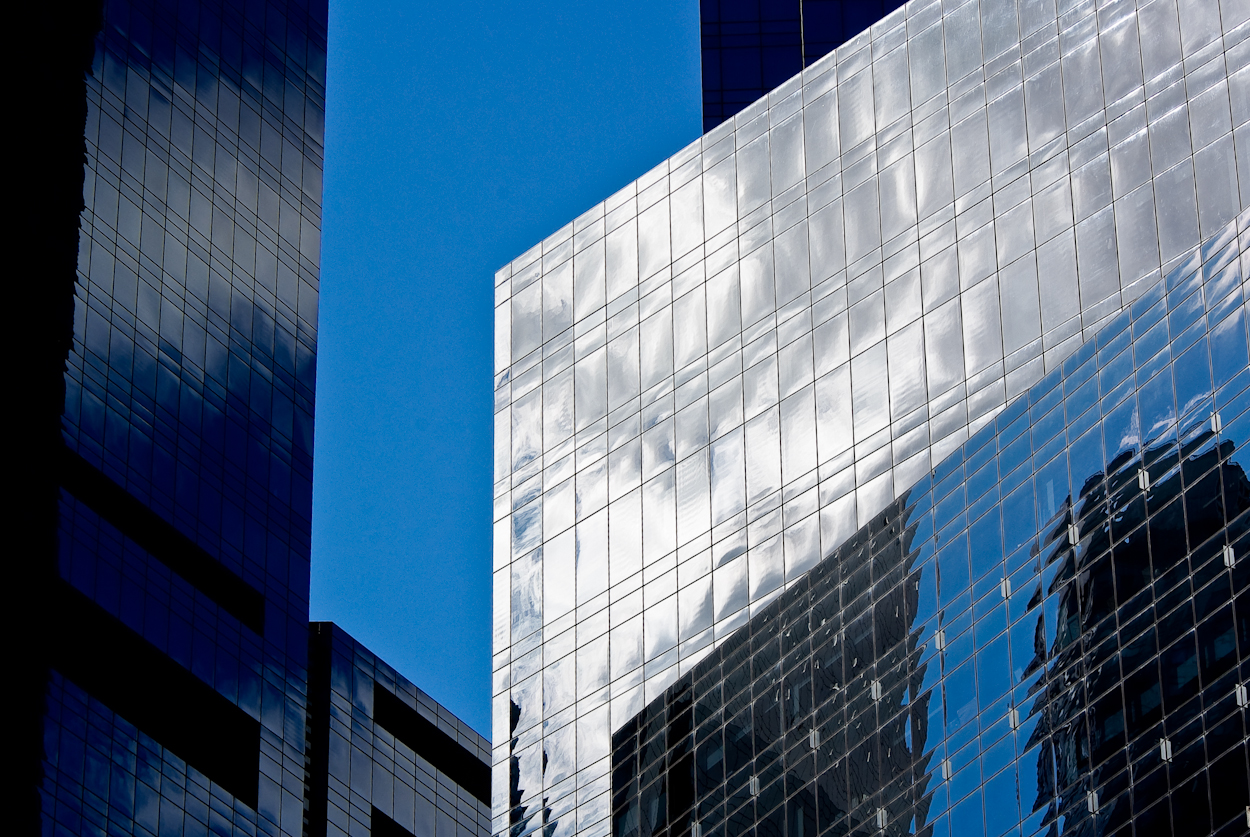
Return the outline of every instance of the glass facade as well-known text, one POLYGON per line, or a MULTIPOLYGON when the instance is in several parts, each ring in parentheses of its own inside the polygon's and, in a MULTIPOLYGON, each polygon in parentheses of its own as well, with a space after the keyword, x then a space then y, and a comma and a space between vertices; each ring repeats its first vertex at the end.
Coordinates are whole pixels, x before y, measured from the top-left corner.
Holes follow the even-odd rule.
POLYGON ((1246 682, 1250 677, 1250 355, 1247 351, 1248 212, 1134 302, 1057 369, 1025 394, 636 716, 613 734, 614 834, 786 835, 871 833, 981 836, 1052 834, 1161 835, 1244 834, 1250 826, 1246 682))
POLYGON ((366 833, 381 837, 410 834, 420 837, 486 837, 490 830, 488 742, 331 622, 319 622, 311 625, 310 666, 310 819, 309 837, 332 837, 366 833))
MULTIPOLYGON (((1250 204, 1250 44, 1246 10, 1230 2, 910 2, 505 266, 496 275, 496 425, 492 827, 495 832, 604 835, 613 829, 612 738, 719 646, 752 635, 751 620, 791 590, 813 588, 809 574, 883 514, 899 517, 933 474, 1029 404, 1030 393, 1108 330, 1250 204)), ((1118 466, 1111 450, 1081 463, 1085 477, 1118 466)), ((880 771, 869 796, 895 804, 880 771)), ((1097 786, 1101 806, 1119 798, 1119 786, 1097 786)), ((1079 484, 1055 498, 1090 499, 1079 484)), ((1083 703, 1066 723, 1094 716, 1083 703)), ((1055 813, 1070 814, 1066 785, 1055 813)))
POLYGON ((104 3, 86 93, 84 208, 80 217, 72 348, 64 364, 57 617, 67 634, 52 647, 44 726, 43 817, 46 832, 301 834, 303 830, 312 441, 325 80, 326 8, 322 3, 142 4, 109 0, 104 3))
POLYGON ((60 387, 52 442, 37 449, 41 473, 55 474, 34 586, 22 589, 42 605, 26 680, 38 688, 38 771, 31 782, 33 817, 23 810, 18 830, 35 818, 43 834, 413 834, 424 837, 486 833, 489 779, 483 741, 334 626, 308 624, 312 455, 324 118, 327 7, 316 0, 190 3, 108 1, 69 7, 61 36, 82 31, 87 73, 67 63, 45 104, 81 150, 60 160, 83 203, 67 216, 46 261, 68 265, 64 300, 45 299, 36 315, 51 320, 64 308, 67 347, 49 351, 60 387))
POLYGON ((704 132, 712 129, 877 21, 904 4, 899 0, 700 0, 700 40, 703 92, 704 132))

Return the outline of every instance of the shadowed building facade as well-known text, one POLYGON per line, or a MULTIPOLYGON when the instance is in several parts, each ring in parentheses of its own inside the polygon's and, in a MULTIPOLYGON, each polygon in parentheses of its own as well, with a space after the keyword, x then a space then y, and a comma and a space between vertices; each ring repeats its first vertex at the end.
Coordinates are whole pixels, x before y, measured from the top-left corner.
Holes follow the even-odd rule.
POLYGON ((44 453, 60 475, 45 702, 42 789, 44 828, 138 833, 232 831, 299 834, 303 832, 309 550, 326 22, 325 6, 105 2, 98 7, 91 63, 82 89, 85 165, 72 302, 73 343, 61 358, 65 393, 58 447, 44 453))
POLYGON ((313 622, 310 631, 310 738, 309 837, 358 834, 364 826, 375 837, 478 837, 489 834, 489 748, 486 741, 332 622, 313 622))
POLYGON ((39 628, 19 652, 16 680, 25 722, 19 725, 20 832, 52 834, 410 834, 438 837, 485 833, 486 770, 478 737, 339 630, 308 623, 312 456, 324 121, 327 8, 318 2, 105 2, 26 11, 35 57, 34 175, 18 177, 30 208, 30 258, 20 292, 30 298, 30 408, 18 465, 24 582, 15 586, 39 628), (362 731, 376 711, 382 733, 362 731))

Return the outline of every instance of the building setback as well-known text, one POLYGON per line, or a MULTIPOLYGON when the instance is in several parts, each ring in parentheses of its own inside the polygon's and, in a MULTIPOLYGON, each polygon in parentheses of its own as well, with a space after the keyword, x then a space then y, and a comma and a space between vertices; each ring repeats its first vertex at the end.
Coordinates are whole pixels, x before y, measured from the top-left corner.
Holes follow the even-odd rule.
POLYGON ((962 835, 1118 829, 1137 814, 1182 833, 1242 833, 1247 826, 1244 737, 1247 648, 1240 516, 1245 479, 1234 422, 1247 367, 1239 215, 1250 203, 1248 14, 1237 6, 1166 1, 1045 4, 976 0, 908 3, 497 272, 493 832, 601 835, 879 831, 962 835))
POLYGON ((16 612, 23 615, 15 681, 25 723, 18 723, 18 830, 50 834, 416 834, 435 837, 486 833, 486 763, 477 737, 339 630, 308 624, 312 456, 326 57, 326 5, 318 2, 102 2, 23 11, 31 26, 14 28, 38 46, 27 67, 35 99, 30 159, 40 164, 19 180, 30 211, 31 258, 21 283, 29 310, 30 408, 16 454, 22 543, 16 612), (356 712, 383 731, 349 726, 356 712))
POLYGON ((488 835, 490 826, 489 799, 489 743, 331 622, 316 622, 311 625, 310 666, 310 764, 309 837, 356 834, 364 823, 375 837, 423 835, 488 835))

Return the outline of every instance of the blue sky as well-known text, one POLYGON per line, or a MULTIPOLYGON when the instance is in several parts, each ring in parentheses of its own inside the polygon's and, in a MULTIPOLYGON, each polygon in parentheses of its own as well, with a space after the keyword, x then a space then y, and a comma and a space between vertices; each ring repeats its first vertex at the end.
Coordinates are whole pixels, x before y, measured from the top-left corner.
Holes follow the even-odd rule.
POLYGON ((446 707, 489 738, 493 274, 497 268, 700 135, 698 0, 634 0, 630 2, 424 3, 331 1, 314 488, 312 618, 337 622, 446 707))

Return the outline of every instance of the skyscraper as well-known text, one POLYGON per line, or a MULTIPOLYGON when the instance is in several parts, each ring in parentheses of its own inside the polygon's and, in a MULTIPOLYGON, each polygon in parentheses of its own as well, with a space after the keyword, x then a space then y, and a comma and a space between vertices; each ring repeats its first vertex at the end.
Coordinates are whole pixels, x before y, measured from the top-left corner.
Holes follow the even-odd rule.
MULTIPOLYGON (((1093 3, 910 2, 507 265, 497 275, 493 830, 497 833, 699 833, 706 829, 804 827, 808 780, 835 783, 815 827, 906 830, 952 823, 946 808, 919 798, 942 787, 955 823, 991 830, 1031 821, 1036 798, 1063 832, 1163 795, 1149 752, 1186 752, 1183 784, 1233 749, 1190 750, 1198 725, 1240 718, 1248 649, 1224 623, 1170 622, 1140 586, 1148 574, 1169 611, 1222 577, 1230 602, 1245 584, 1234 520, 1243 479, 1229 423, 1246 352, 1215 359, 1216 335, 1244 333, 1237 216, 1250 202, 1245 11, 1172 1, 1093 3), (803 705, 803 690, 736 663, 816 666, 815 639, 802 650, 765 638, 814 617, 818 592, 854 662, 803 705), (1045 717, 1054 791, 997 808, 1005 783, 1023 781, 1016 741, 1031 742, 1035 710, 1045 717), (731 720, 753 749, 734 774, 692 773, 689 784, 655 785, 700 768, 698 723, 728 751, 731 720), (1189 666, 1180 645, 1145 648, 1145 625, 1180 634, 1211 661, 1206 674, 1145 682, 1158 653, 1189 666), (1043 632, 1030 659, 1025 627, 1042 575, 1042 605, 1066 598, 1063 642, 1043 632), (920 742, 913 703, 948 661, 959 673, 920 742), (931 608, 923 569, 961 544, 969 564, 931 608), (734 691, 734 710, 763 711, 762 724, 693 715, 713 683, 734 691), (854 786, 815 778, 833 767, 836 741, 876 759, 854 786), (1141 401, 1175 360, 1172 412, 1150 413, 1141 401), (804 748, 822 763, 792 780, 787 758, 804 748), (1104 667, 1112 655, 1135 655, 1118 674, 1104 667), (1069 569, 1085 588, 1045 576, 1069 569), (1122 552, 1127 599, 1115 599, 1122 552), (1087 692, 1063 681, 1102 676, 1087 692), (1063 455, 1065 483, 1045 467, 1063 455), (1188 518, 1189 502, 1212 508, 1188 518)), ((1214 828, 1237 827, 1226 806, 1195 786, 1214 828)), ((1235 732, 1203 728, 1208 741, 1233 742, 1235 732)), ((1201 805, 1154 811, 1157 823, 1201 805)))
POLYGON ((901 5, 900 0, 708 0, 700 0, 700 16, 704 127, 705 133, 812 64, 901 5))
POLYGON ((65 393, 58 450, 44 450, 47 463, 59 463, 58 519, 44 718, 43 818, 67 830, 184 831, 235 829, 300 835, 303 829, 304 755, 312 431, 325 66, 325 6, 280 3, 263 6, 104 3, 81 100, 57 103, 71 112, 85 103, 83 207, 78 223, 72 348, 62 357, 65 393))
POLYGON ((21 558, 15 583, 16 667, 19 810, 9 819, 24 834, 419 834, 424 837, 486 833, 486 765, 476 736, 348 636, 324 622, 310 635, 308 619, 312 458, 327 22, 324 2, 149 2, 108 1, 22 11, 30 25, 14 29, 36 46, 26 65, 32 100, 19 191, 29 227, 14 319, 32 324, 22 351, 15 499, 21 558))

